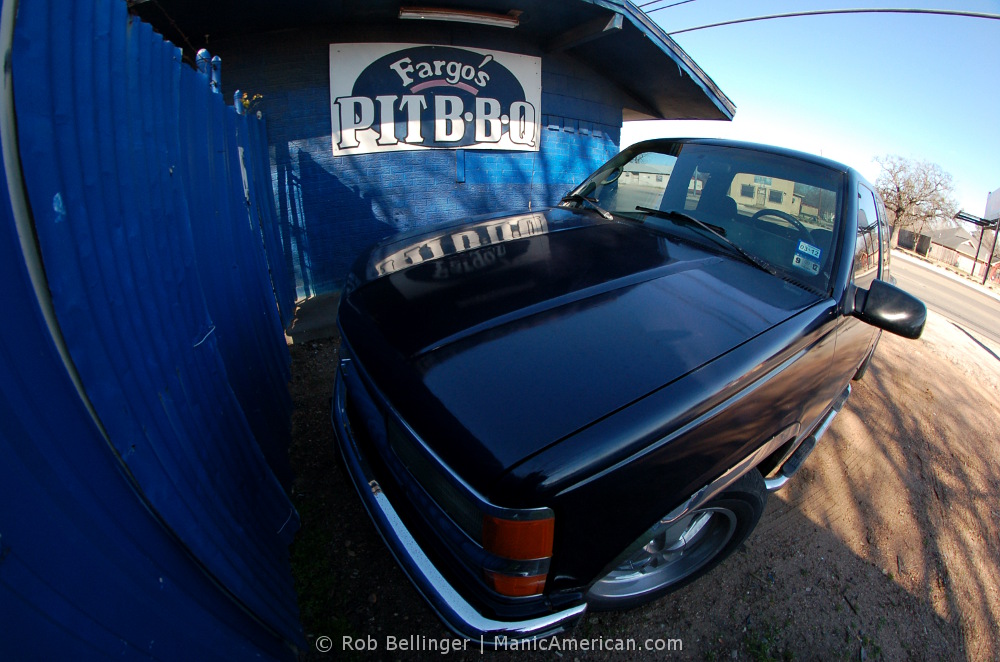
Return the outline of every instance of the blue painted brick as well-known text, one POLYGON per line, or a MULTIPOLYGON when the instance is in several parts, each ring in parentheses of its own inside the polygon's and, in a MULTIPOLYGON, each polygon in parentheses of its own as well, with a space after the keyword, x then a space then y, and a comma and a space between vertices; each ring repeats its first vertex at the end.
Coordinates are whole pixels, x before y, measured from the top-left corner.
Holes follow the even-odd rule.
POLYGON ((456 157, 452 151, 403 152, 335 158, 331 154, 328 44, 349 41, 415 41, 413 33, 335 27, 217 40, 213 49, 224 58, 224 95, 238 88, 265 96, 259 106, 266 117, 278 211, 295 277, 303 297, 339 289, 350 265, 367 245, 399 229, 408 229, 459 215, 553 205, 562 194, 617 152, 624 100, 614 84, 563 54, 542 55, 542 105, 540 151, 533 153, 466 150, 465 182, 456 182, 456 157))

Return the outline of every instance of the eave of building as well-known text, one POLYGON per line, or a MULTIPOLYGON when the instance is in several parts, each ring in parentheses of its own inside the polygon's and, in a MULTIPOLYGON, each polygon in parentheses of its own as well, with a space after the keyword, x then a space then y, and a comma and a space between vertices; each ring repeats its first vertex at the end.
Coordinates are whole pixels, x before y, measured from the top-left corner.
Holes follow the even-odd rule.
POLYGON ((623 119, 695 119, 732 120, 736 106, 686 52, 641 10, 626 0, 417 0, 411 3, 388 0, 347 1, 343 0, 297 0, 288 4, 269 0, 218 0, 208 3, 197 0, 129 0, 132 11, 186 51, 203 47, 209 39, 328 25, 399 29, 403 22, 399 17, 400 7, 418 5, 505 15, 515 13, 520 23, 514 29, 461 24, 464 34, 512 35, 519 42, 531 44, 542 53, 563 52, 618 85, 628 100, 623 110, 623 119))

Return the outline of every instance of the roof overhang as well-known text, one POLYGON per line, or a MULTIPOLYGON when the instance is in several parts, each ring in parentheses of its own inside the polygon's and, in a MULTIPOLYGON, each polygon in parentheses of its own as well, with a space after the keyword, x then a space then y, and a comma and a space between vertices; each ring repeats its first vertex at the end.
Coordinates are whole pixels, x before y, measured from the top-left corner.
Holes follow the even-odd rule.
POLYGON ((529 43, 543 53, 563 52, 618 85, 628 99, 623 111, 624 119, 698 119, 731 120, 736 108, 708 75, 648 16, 627 0, 417 0, 410 2, 387 0, 348 1, 344 0, 298 0, 288 3, 260 0, 129 0, 130 10, 184 50, 193 61, 193 51, 207 46, 211 50, 212 39, 324 25, 375 28, 410 26, 418 21, 400 19, 400 8, 416 6, 517 17, 516 27, 460 24, 458 34, 481 34, 475 30, 490 31, 502 38, 529 43))

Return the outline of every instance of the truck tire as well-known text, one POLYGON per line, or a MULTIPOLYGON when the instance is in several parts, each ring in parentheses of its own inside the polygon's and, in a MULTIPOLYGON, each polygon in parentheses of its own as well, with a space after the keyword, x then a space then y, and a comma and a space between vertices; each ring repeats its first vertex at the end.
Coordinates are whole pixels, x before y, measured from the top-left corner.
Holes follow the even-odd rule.
POLYGON ((657 523, 626 549, 638 550, 597 580, 587 592, 588 608, 598 611, 630 609, 654 600, 693 581, 711 570, 742 544, 756 526, 765 509, 767 493, 761 474, 754 468, 707 503, 668 526, 657 523))

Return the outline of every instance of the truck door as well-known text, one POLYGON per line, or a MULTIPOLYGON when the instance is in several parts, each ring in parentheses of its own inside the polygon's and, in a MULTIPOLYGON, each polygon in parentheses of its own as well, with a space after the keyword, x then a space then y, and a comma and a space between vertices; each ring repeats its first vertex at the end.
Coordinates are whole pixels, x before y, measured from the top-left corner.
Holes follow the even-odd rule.
MULTIPOLYGON (((859 183, 857 193, 857 219, 853 273, 853 284, 860 289, 868 289, 873 281, 881 276, 881 266, 884 258, 881 237, 881 222, 878 214, 875 194, 865 185, 859 183)), ((838 332, 834 371, 836 378, 846 380, 852 377, 875 343, 879 333, 877 329, 851 316, 844 316, 838 332)))

